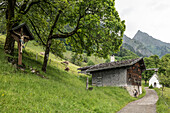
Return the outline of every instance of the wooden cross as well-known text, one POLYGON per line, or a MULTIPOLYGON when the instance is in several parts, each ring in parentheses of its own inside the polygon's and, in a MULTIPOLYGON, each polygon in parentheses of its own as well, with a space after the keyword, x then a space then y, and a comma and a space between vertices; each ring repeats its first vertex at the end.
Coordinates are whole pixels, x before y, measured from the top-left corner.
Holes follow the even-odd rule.
POLYGON ((23 30, 23 28, 21 28, 21 32, 19 33, 18 33, 14 31, 12 32, 14 33, 20 37, 18 41, 17 39, 18 45, 18 65, 22 65, 22 52, 23 52, 22 48, 24 48, 24 46, 25 38, 29 39, 29 36, 24 35, 23 30))
POLYGON ((11 30, 12 31, 11 36, 17 41, 18 45, 18 65, 22 65, 22 54, 24 46, 24 43, 30 41, 28 40, 33 40, 34 38, 31 33, 29 29, 28 30, 28 26, 24 23, 16 27, 11 30))

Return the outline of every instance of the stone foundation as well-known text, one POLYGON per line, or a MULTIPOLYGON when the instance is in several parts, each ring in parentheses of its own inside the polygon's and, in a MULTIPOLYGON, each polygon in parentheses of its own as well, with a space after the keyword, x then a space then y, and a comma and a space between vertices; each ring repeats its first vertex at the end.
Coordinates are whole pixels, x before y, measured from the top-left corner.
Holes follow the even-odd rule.
POLYGON ((142 85, 141 87, 140 85, 138 90, 138 86, 134 85, 130 85, 126 86, 126 88, 127 90, 131 96, 135 97, 135 92, 137 91, 137 95, 136 96, 138 96, 140 94, 142 94, 142 85))

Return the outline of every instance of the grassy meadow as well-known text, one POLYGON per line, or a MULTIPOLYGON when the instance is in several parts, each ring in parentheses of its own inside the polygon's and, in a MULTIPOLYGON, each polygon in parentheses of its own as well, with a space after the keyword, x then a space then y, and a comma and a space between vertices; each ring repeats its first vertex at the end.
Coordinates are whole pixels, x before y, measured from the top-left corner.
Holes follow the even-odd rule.
MULTIPOLYGON (((81 112, 88 113, 86 112, 109 113, 114 113, 118 111, 122 108, 129 102, 137 99, 132 97, 131 97, 125 89, 116 87, 94 87, 92 91, 85 90, 86 84, 85 82, 87 75, 81 75, 77 73, 78 66, 74 65, 70 63, 69 65, 70 71, 68 72, 64 71, 65 67, 61 62, 63 60, 51 54, 50 55, 51 63, 47 65, 47 73, 41 72, 41 68, 43 60, 43 56, 38 53, 43 52, 43 48, 36 45, 34 41, 29 41, 23 53, 23 62, 26 66, 26 71, 19 70, 12 64, 7 62, 5 52, 4 54, 3 48, 5 37, 1 35, 0 38, 0 112, 5 112, 9 113, 14 112, 42 112, 65 113, 71 113, 75 112, 79 113, 81 112), (42 78, 30 72, 30 68, 27 67, 32 67, 32 68, 40 71, 40 74, 44 75, 47 78, 42 78), (36 54, 38 54, 38 60, 36 60, 36 54)), ((17 48, 16 51, 16 59, 17 57, 17 48)))

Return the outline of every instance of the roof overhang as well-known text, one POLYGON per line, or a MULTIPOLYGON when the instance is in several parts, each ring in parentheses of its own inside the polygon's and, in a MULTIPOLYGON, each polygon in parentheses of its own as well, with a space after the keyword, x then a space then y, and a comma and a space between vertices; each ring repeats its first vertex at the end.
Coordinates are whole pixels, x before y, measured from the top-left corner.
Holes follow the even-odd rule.
MULTIPOLYGON (((96 69, 91 69, 95 66, 98 66, 96 65, 95 65, 85 71, 88 72, 92 72, 97 71, 110 69, 124 67, 128 67, 140 61, 141 60, 142 60, 144 59, 141 57, 132 62, 128 64, 125 64, 116 66, 112 66, 108 67, 110 66, 96 69)), ((145 70, 145 66, 144 64, 144 68, 145 70)), ((99 63, 98 65, 100 65, 99 63)), ((145 61, 143 61, 143 62, 144 62, 145 61)))
POLYGON ((26 24, 27 23, 23 23, 11 29, 13 34, 13 30, 14 31, 19 33, 21 30, 22 27, 24 31, 23 31, 25 35, 29 36, 29 40, 34 40, 34 36, 32 34, 30 30, 26 24))

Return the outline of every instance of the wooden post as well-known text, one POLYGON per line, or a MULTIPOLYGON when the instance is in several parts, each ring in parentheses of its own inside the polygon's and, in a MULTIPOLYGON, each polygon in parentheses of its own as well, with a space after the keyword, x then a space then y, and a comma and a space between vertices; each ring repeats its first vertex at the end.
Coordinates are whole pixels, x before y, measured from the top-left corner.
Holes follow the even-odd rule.
POLYGON ((22 57, 21 48, 21 44, 22 43, 18 42, 18 65, 22 65, 22 57))
POLYGON ((86 86, 86 90, 88 90, 88 78, 87 76, 86 86))
POLYGON ((51 64, 51 60, 50 58, 49 64, 51 64))

